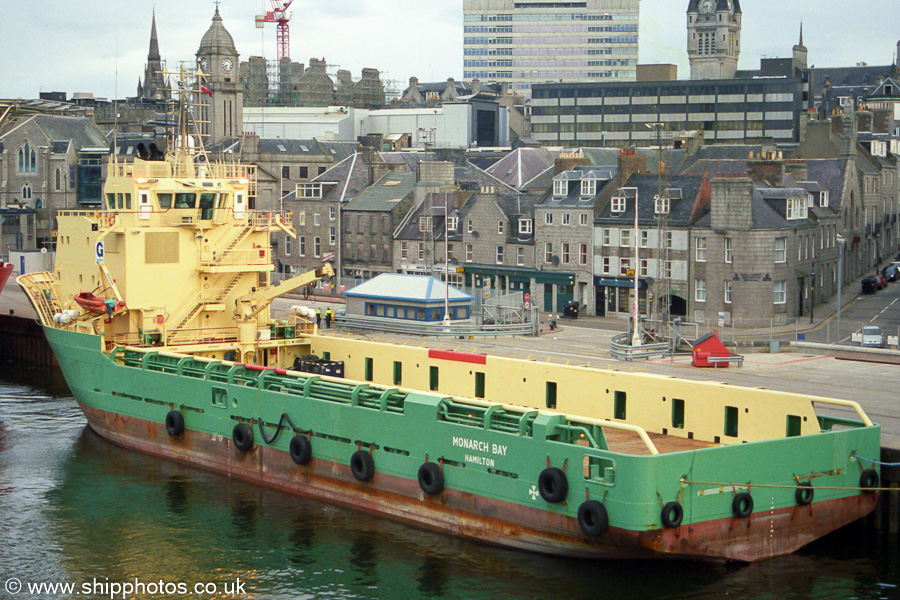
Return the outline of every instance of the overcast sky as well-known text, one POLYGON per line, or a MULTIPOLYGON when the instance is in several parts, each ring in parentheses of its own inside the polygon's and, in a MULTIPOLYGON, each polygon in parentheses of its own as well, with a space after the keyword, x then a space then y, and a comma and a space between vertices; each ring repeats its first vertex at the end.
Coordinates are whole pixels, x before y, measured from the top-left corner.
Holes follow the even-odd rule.
MULTIPOLYGON (((133 0, 126 2, 111 0, 50 0, 41 4, 0 0, 0 98, 36 98, 41 91, 88 92, 104 98, 133 96, 146 63, 152 10, 155 5, 161 54, 172 70, 182 61, 192 60, 215 10, 213 0, 133 0)), ((405 83, 411 75, 427 82, 462 77, 462 0, 294 0, 291 27, 291 59, 307 64, 310 57, 323 58, 358 77, 365 66, 381 70, 383 79, 405 83)), ((761 56, 788 56, 797 40, 801 20, 812 66, 891 65, 900 35, 898 0, 869 0, 865 2, 838 0, 742 0, 743 26, 740 68, 757 68, 761 56)), ((681 78, 689 76, 685 46, 687 0, 641 0, 640 62, 677 63, 681 78)), ((220 12, 243 60, 252 55, 275 58, 275 25, 257 29, 253 17, 271 7, 269 0, 221 0, 220 12)))

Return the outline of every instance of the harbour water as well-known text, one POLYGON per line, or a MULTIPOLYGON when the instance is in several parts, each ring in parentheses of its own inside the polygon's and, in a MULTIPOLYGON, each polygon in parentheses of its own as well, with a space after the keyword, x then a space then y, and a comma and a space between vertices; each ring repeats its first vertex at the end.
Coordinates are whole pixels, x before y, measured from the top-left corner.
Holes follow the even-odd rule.
POLYGON ((403 599, 694 599, 900 599, 900 555, 896 541, 851 526, 791 556, 751 565, 709 565, 685 562, 604 562, 555 558, 489 547, 254 486, 247 483, 114 447, 90 431, 76 404, 62 385, 39 373, 36 378, 11 377, 12 366, 2 364, 0 375, 0 599, 107 598, 403 599), (71 591, 35 588, 40 585, 72 585, 71 591))

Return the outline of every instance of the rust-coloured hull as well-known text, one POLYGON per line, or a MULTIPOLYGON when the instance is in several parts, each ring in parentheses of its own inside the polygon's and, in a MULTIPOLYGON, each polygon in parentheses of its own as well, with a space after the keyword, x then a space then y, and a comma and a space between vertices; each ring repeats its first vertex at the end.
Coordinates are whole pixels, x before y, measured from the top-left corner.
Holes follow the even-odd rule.
POLYGON ((236 450, 230 438, 190 431, 178 439, 169 437, 163 424, 103 411, 80 404, 92 428, 104 438, 119 445, 248 480, 295 494, 312 497, 431 529, 495 545, 556 555, 602 558, 680 558, 751 561, 788 554, 818 538, 873 511, 878 495, 864 494, 838 500, 818 502, 809 506, 756 512, 747 519, 730 518, 643 531, 633 531, 612 527, 598 539, 586 539, 574 518, 452 489, 452 481, 440 496, 425 496, 415 480, 378 473, 367 483, 356 482, 345 463, 315 458, 308 466, 296 466, 286 452, 258 445, 246 453, 236 450))

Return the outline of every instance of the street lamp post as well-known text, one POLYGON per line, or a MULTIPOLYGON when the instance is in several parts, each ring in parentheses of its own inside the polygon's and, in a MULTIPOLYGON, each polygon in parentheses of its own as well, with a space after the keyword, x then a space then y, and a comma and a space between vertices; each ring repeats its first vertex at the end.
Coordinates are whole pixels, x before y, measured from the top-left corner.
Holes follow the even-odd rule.
POLYGON ((811 290, 810 297, 810 324, 814 323, 814 315, 815 293, 815 289, 816 277, 815 268, 814 265, 811 274, 811 281, 810 286, 811 290))
POLYGON ((838 284, 837 297, 837 342, 839 343, 841 339, 841 299, 842 283, 843 259, 844 245, 846 241, 842 235, 838 234, 836 238, 839 248, 838 284))

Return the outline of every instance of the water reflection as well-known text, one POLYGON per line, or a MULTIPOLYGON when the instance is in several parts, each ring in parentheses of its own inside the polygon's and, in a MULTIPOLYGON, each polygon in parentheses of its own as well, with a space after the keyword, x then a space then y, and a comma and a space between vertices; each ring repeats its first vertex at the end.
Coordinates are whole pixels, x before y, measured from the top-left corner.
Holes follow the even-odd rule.
POLYGON ((427 598, 458 599, 531 598, 692 600, 802 598, 899 598, 896 541, 845 530, 793 556, 751 565, 709 565, 680 562, 628 562, 561 559, 488 547, 287 494, 125 450, 109 444, 84 427, 84 421, 71 399, 46 397, 23 387, 0 386, 0 526, 6 543, 0 546, 0 579, 12 571, 31 581, 90 581, 93 577, 119 581, 131 579, 227 583, 245 581, 249 595, 265 600, 288 598, 427 598))

